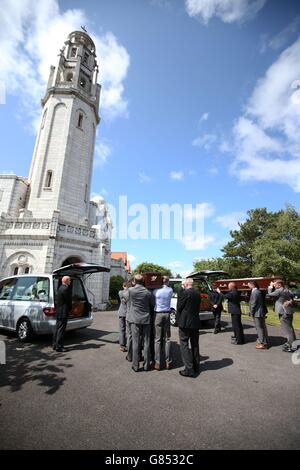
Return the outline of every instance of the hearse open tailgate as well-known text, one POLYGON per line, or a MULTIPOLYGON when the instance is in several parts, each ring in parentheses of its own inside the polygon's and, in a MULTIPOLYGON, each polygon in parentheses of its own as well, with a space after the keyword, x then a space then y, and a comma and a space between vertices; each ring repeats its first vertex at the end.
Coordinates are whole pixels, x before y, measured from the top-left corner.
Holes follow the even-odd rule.
POLYGON ((78 275, 82 276, 84 275, 102 272, 108 272, 111 270, 110 269, 104 266, 91 263, 75 263, 65 266, 64 266, 53 271, 53 274, 64 275, 74 276, 78 275))

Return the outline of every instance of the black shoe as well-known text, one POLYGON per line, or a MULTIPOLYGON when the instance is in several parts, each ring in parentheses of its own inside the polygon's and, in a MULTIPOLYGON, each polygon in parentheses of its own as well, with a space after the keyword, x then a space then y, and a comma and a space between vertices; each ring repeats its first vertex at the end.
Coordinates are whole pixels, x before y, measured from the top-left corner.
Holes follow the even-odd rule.
POLYGON ((60 347, 56 348, 56 351, 59 352, 65 352, 69 351, 65 348, 63 347, 60 347))
POLYGON ((56 350, 56 346, 54 345, 53 344, 52 348, 55 352, 56 350))
POLYGON ((193 378, 195 377, 195 373, 191 372, 189 372, 185 369, 180 371, 179 372, 179 373, 181 376, 193 378))
POLYGON ((139 369, 132 366, 132 370, 135 372, 139 372, 139 369))
POLYGON ((288 345, 284 345, 282 349, 283 352, 287 352, 291 353, 295 351, 296 350, 294 350, 288 345))
POLYGON ((221 332, 221 329, 220 328, 216 328, 214 331, 214 334, 217 334, 221 332))

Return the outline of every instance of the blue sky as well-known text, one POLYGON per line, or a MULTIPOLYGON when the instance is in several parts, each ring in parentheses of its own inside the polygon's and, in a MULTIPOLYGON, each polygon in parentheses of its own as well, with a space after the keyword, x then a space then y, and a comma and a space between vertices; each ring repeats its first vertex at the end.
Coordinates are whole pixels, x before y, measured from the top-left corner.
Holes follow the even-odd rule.
POLYGON ((84 24, 96 42, 102 87, 101 120, 98 131, 93 178, 93 195, 102 194, 111 205, 118 207, 119 195, 127 195, 128 204, 140 203, 149 208, 151 204, 205 204, 205 238, 176 240, 112 240, 112 251, 128 251, 134 264, 144 261, 153 261, 183 273, 191 271, 193 260, 220 255, 220 249, 230 238, 229 231, 238 220, 243 220, 247 210, 258 207, 276 210, 291 202, 299 211, 300 173, 299 125, 300 121, 300 38, 300 5, 298 1, 264 0, 228 0, 226 5, 218 0, 115 0, 59 1, 53 0, 13 2, 9 0, 1 0, 5 14, 0 34, 4 52, 0 61, 0 79, 6 88, 5 104, 0 105, 1 155, 0 173, 11 172, 24 176, 28 175, 35 138, 35 127, 40 111, 39 104, 50 64, 57 60, 57 53, 68 33, 84 24))

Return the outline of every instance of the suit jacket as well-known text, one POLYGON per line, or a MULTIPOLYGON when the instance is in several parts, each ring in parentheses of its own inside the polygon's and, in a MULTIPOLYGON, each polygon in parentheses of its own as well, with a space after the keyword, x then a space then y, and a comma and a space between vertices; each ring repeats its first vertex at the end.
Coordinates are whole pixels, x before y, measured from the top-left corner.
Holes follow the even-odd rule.
POLYGON ((253 317, 257 317, 257 318, 265 316, 267 312, 267 308, 265 304, 263 293, 257 288, 253 289, 252 289, 249 301, 249 309, 250 313, 253 317))
POLYGON ((198 292, 192 288, 188 288, 190 289, 185 289, 179 293, 177 304, 177 319, 178 327, 181 328, 200 329, 200 321, 199 314, 200 308, 201 298, 198 292))
POLYGON ((210 290, 208 294, 209 301, 212 306, 215 305, 217 305, 217 307, 212 309, 216 312, 221 312, 223 309, 223 303, 222 305, 223 299, 223 295, 214 290, 210 290))
POLYGON ((151 310, 154 306, 154 298, 151 292, 147 290, 144 286, 137 284, 133 287, 130 287, 124 294, 128 300, 127 307, 127 320, 132 323, 141 324, 150 324, 150 314, 151 310))
POLYGON ((280 315, 292 315, 292 306, 284 306, 284 302, 288 300, 292 300, 293 299, 293 295, 287 288, 283 287, 274 290, 274 288, 270 287, 268 287, 268 297, 274 298, 276 299, 275 306, 275 312, 280 315))
POLYGON ((226 294, 224 294, 224 298, 228 300, 228 311, 230 314, 241 315, 241 309, 240 305, 241 299, 240 292, 236 289, 230 291, 226 294))
POLYGON ((124 290, 120 290, 118 294, 120 299, 120 305, 118 311, 118 316, 121 317, 126 317, 127 311, 127 304, 126 291, 124 290))
POLYGON ((56 299, 56 309, 57 311, 56 315, 57 319, 62 319, 66 320, 72 308, 72 292, 71 287, 63 284, 58 288, 56 299))

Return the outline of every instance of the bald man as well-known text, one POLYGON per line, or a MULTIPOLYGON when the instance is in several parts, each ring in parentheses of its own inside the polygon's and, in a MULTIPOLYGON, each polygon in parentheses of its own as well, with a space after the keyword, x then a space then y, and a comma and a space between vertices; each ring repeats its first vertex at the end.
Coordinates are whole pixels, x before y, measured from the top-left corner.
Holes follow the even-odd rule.
POLYGON ((63 340, 68 320, 68 315, 72 308, 72 293, 70 285, 71 283, 71 278, 68 276, 64 276, 62 279, 62 283, 57 292, 56 299, 56 326, 55 331, 53 337, 53 350, 56 350, 58 352, 65 352, 66 350, 63 345, 63 340))
MULTIPOLYGON (((240 303, 241 301, 241 297, 240 293, 237 289, 235 282, 229 282, 228 287, 228 293, 223 295, 224 299, 228 299, 228 311, 231 315, 233 332, 232 344, 236 345, 240 345, 245 343, 243 327, 241 319, 241 315, 242 315, 240 303)), ((220 289, 216 289, 220 293, 220 289)))

